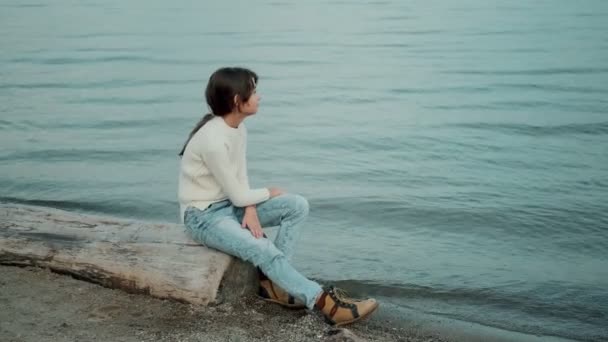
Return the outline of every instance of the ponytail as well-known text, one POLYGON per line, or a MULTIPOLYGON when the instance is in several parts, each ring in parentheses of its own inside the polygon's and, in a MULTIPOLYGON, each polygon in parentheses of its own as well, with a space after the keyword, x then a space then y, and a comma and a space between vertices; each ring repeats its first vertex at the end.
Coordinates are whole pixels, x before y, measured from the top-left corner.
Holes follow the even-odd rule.
POLYGON ((210 113, 208 113, 199 121, 191 132, 182 149, 180 153, 179 154, 180 157, 182 157, 188 144, 192 138, 200 129, 202 127, 209 121, 214 117, 214 115, 210 113))

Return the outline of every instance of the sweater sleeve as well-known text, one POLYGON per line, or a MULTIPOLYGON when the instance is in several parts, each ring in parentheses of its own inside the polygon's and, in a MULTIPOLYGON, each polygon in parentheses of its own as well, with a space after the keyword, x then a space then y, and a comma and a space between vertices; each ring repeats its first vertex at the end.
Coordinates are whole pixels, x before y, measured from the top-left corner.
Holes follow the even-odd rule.
POLYGON ((248 178, 247 167, 246 157, 243 155, 241 159, 241 163, 242 169, 238 176, 240 181, 247 187, 249 188, 250 186, 248 178))
POLYGON ((239 162, 238 177, 241 182, 247 187, 249 188, 250 186, 248 177, 247 162, 246 158, 247 152, 247 131, 245 127, 243 125, 243 144, 239 162))
POLYGON ((202 156, 208 169, 211 173, 224 192, 235 206, 242 207, 259 203, 269 199, 269 190, 265 188, 255 189, 250 189, 246 183, 240 181, 237 171, 231 166, 227 152, 223 144, 212 144, 215 146, 209 146, 202 151, 202 156))

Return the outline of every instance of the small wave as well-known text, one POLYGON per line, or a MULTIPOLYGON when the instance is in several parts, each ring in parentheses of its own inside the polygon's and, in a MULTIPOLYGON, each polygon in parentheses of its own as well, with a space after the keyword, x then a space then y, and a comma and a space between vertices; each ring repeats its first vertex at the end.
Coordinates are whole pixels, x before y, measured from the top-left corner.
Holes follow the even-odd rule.
MULTIPOLYGON (((407 284, 389 284, 363 280, 342 280, 336 281, 322 280, 322 282, 335 285, 357 296, 374 296, 401 299, 425 299, 439 301, 446 303, 485 306, 490 306, 500 309, 516 310, 537 316, 563 318, 569 320, 578 320, 585 323, 594 322, 600 323, 608 317, 608 313, 599 306, 582 302, 577 304, 574 297, 566 302, 559 303, 540 300, 536 297, 523 294, 504 293, 498 288, 437 288, 407 284)), ((585 294, 589 289, 581 288, 576 291, 585 294)), ((570 288, 568 292, 572 295, 574 289, 570 288)))
POLYGON ((129 128, 129 127, 142 129, 142 128, 165 127, 168 125, 175 123, 175 119, 170 117, 166 118, 162 118, 139 120, 107 120, 96 122, 80 123, 61 123, 51 128, 79 128, 102 129, 129 128))
POLYGON ((164 97, 144 98, 135 98, 113 97, 92 97, 80 98, 66 101, 66 103, 73 104, 87 104, 110 105, 139 105, 160 104, 175 103, 183 101, 183 99, 175 97, 163 96, 164 97))
MULTIPOLYGON (((136 202, 116 201, 117 202, 107 201, 96 202, 88 201, 52 200, 28 199, 0 196, 0 202, 45 207, 86 213, 110 215, 125 218, 133 218, 146 221, 157 220, 167 221, 167 218, 176 217, 176 204, 171 202, 157 202, 153 203, 141 201, 136 202)), ((172 222, 175 220, 168 220, 172 222)))
POLYGON ((465 123, 442 125, 446 127, 461 128, 487 131, 504 133, 509 135, 542 136, 576 135, 574 134, 587 135, 604 135, 608 134, 608 122, 599 122, 597 123, 589 123, 571 124, 547 126, 539 126, 526 124, 506 123, 465 123))
POLYGON ((482 93, 491 91, 491 87, 481 86, 459 86, 455 87, 446 87, 424 88, 394 88, 389 90, 390 93, 399 94, 426 94, 449 93, 464 93, 468 94, 475 93, 482 93))
MULTIPOLYGON (((534 241, 535 245, 552 251, 573 252, 591 257, 601 254, 607 244, 605 238, 606 206, 600 204, 580 206, 569 204, 558 204, 538 206, 507 203, 500 205, 491 205, 504 199, 504 193, 493 190, 484 191, 448 193, 441 196, 418 196, 410 195, 400 199, 398 194, 392 198, 373 196, 345 197, 337 198, 333 197, 315 198, 311 203, 312 209, 320 220, 335 220, 336 215, 345 215, 344 223, 372 229, 380 228, 388 234, 398 234, 430 236, 438 232, 442 234, 458 234, 462 236, 474 236, 478 239, 503 240, 513 244, 522 241, 534 241), (583 250, 565 248, 569 246, 576 247, 584 246, 583 250), (381 223, 378 222, 378 213, 382 213, 381 223), (570 244, 566 245, 562 242, 570 240, 570 244), (462 203, 454 207, 453 203, 462 203)), ((372 176, 367 182, 373 182, 372 176)), ((438 183, 444 182, 439 178, 438 183)), ((416 184, 414 179, 412 186, 416 184)))
POLYGON ((604 17, 608 16, 608 12, 582 12, 584 13, 579 13, 573 15, 576 17, 604 17))
POLYGON ((335 95, 330 96, 326 96, 318 98, 319 103, 337 103, 358 104, 364 104, 377 103, 383 101, 383 99, 375 97, 350 97, 335 95))
POLYGON ((490 88, 502 88, 524 90, 536 90, 549 92, 554 93, 563 93, 604 94, 608 94, 608 89, 597 88, 580 86, 572 86, 557 84, 549 84, 527 83, 498 83, 489 85, 490 88))
POLYGON ((435 110, 456 111, 468 110, 475 111, 492 111, 496 110, 503 111, 516 111, 536 109, 544 109, 559 112, 592 113, 605 114, 608 110, 608 105, 599 99, 593 102, 581 103, 577 103, 573 101, 563 101, 559 102, 555 101, 521 100, 515 101, 497 101, 485 103, 470 103, 451 105, 428 105, 424 107, 435 110))
POLYGON ((391 34, 400 35, 425 35, 440 34, 446 32, 443 30, 383 30, 379 31, 366 31, 354 33, 354 35, 361 36, 366 36, 387 35, 393 35, 391 34))
POLYGON ((327 62, 302 59, 287 59, 285 60, 270 60, 262 62, 260 63, 262 64, 271 65, 292 66, 297 66, 318 65, 323 65, 328 64, 327 62))
POLYGON ((386 16, 382 16, 378 17, 378 20, 381 21, 399 21, 410 20, 419 19, 419 17, 418 16, 408 15, 388 15, 386 16))
POLYGON ((36 151, 16 152, 6 155, 0 157, 0 161, 30 161, 55 162, 78 161, 86 160, 87 162, 94 161, 108 161, 112 162, 156 159, 160 155, 170 155, 175 151, 160 149, 153 149, 130 151, 117 151, 85 149, 46 149, 36 151))
POLYGON ((29 205, 46 207, 58 209, 71 210, 79 210, 92 212, 105 213, 111 213, 115 211, 115 208, 111 208, 91 202, 83 201, 48 200, 24 199, 2 196, 4 197, 0 197, 0 201, 8 203, 21 204, 29 205))
POLYGON ((557 32, 561 29, 555 28, 547 28, 543 29, 536 28, 532 29, 509 29, 503 30, 481 31, 477 30, 472 32, 464 32, 463 35, 468 36, 492 36, 513 35, 522 35, 545 34, 550 34, 554 32, 557 32))
POLYGON ((9 130, 13 128, 15 124, 13 122, 5 120, 1 120, 0 118, 0 130, 9 130))
POLYGON ((200 65, 201 61, 189 60, 154 58, 149 57, 125 55, 123 56, 112 56, 88 58, 80 57, 81 58, 69 57, 41 58, 27 57, 16 58, 8 60, 9 63, 27 63, 32 64, 55 65, 89 64, 128 62, 140 63, 144 62, 152 64, 190 65, 200 65))
POLYGON ((195 79, 177 80, 156 80, 117 80, 105 81, 58 83, 54 82, 30 83, 10 83, 0 84, 0 89, 73 89, 75 90, 90 89, 127 88, 154 85, 171 85, 194 84, 203 84, 202 80, 195 79))
POLYGON ((470 69, 454 70, 442 71, 442 73, 449 74, 476 75, 499 75, 503 76, 516 75, 532 75, 536 76, 553 75, 562 75, 585 74, 599 74, 608 73, 608 68, 599 68, 579 67, 577 68, 555 68, 539 69, 517 70, 476 70, 470 69))
POLYGON ((48 4, 36 3, 31 3, 29 4, 6 4, 0 5, 2 7, 25 8, 41 8, 50 6, 48 4))
MULTIPOLYGON (((363 6, 368 5, 370 4, 364 1, 358 2, 357 2, 342 0, 332 0, 327 2, 327 5, 333 5, 331 6, 340 5, 357 6, 355 5, 363 6)), ((373 2, 373 5, 388 5, 392 3, 388 1, 375 1, 377 2, 373 2)))
POLYGON ((0 131, 29 131, 39 129, 49 130, 52 129, 93 129, 98 130, 111 129, 140 128, 138 129, 164 127, 175 124, 175 118, 165 117, 165 118, 147 119, 136 120, 132 119, 114 120, 107 120, 71 121, 63 120, 46 121, 18 120, 14 121, 0 120, 0 131))
POLYGON ((110 62, 131 61, 135 62, 148 61, 149 59, 143 57, 131 56, 110 56, 106 57, 86 58, 59 57, 53 58, 29 58, 25 57, 19 58, 15 58, 8 61, 10 63, 21 63, 44 64, 54 65, 77 64, 97 63, 110 62))
POLYGON ((413 47, 414 45, 410 43, 342 43, 337 46, 342 47, 350 47, 371 48, 404 48, 413 47))
MULTIPOLYGON (((127 47, 115 47, 97 46, 95 47, 81 47, 73 48, 72 51, 83 52, 106 53, 115 53, 119 52, 123 53, 134 52, 138 52, 147 51, 141 48, 127 47)), ((35 51, 39 53, 49 51, 44 49, 40 49, 36 50, 30 50, 29 52, 35 53, 35 51)))
POLYGON ((272 1, 274 2, 270 2, 267 4, 271 6, 286 7, 292 7, 293 5, 293 4, 288 2, 272 1))

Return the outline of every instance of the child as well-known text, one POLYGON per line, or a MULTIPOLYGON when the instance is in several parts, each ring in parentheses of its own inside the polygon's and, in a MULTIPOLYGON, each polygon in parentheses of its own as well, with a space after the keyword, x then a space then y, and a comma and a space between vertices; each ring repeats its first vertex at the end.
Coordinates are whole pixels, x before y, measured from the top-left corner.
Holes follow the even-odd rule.
POLYGON ((252 71, 242 68, 221 68, 212 74, 206 88, 206 100, 212 112, 201 119, 191 133, 179 155, 182 157, 179 178, 180 217, 193 239, 205 245, 252 263, 258 267, 260 278, 259 294, 263 299, 293 308, 304 308, 320 310, 330 324, 343 325, 357 321, 369 315, 379 306, 374 299, 360 300, 349 299, 338 289, 331 287, 324 289, 317 283, 306 278, 293 268, 289 262, 295 246, 301 224, 307 216, 309 208, 307 200, 299 195, 288 194, 276 187, 253 189, 249 186, 246 163, 246 148, 247 132, 243 121, 257 112, 260 98, 256 91, 257 75, 252 71), (267 226, 280 226, 275 241, 267 239, 261 228, 267 226))

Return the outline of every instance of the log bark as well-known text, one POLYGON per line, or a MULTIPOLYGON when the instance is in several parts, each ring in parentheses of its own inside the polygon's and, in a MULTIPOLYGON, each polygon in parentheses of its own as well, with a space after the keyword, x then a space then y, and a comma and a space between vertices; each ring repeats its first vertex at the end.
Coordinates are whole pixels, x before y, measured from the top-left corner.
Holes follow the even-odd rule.
POLYGON ((187 236, 184 225, 151 223, 72 213, 56 209, 10 204, 0 204, 0 264, 20 266, 38 266, 108 287, 196 304, 205 305, 230 300, 236 300, 245 294, 255 290, 255 271, 252 265, 237 260, 227 255, 196 243, 187 236))

